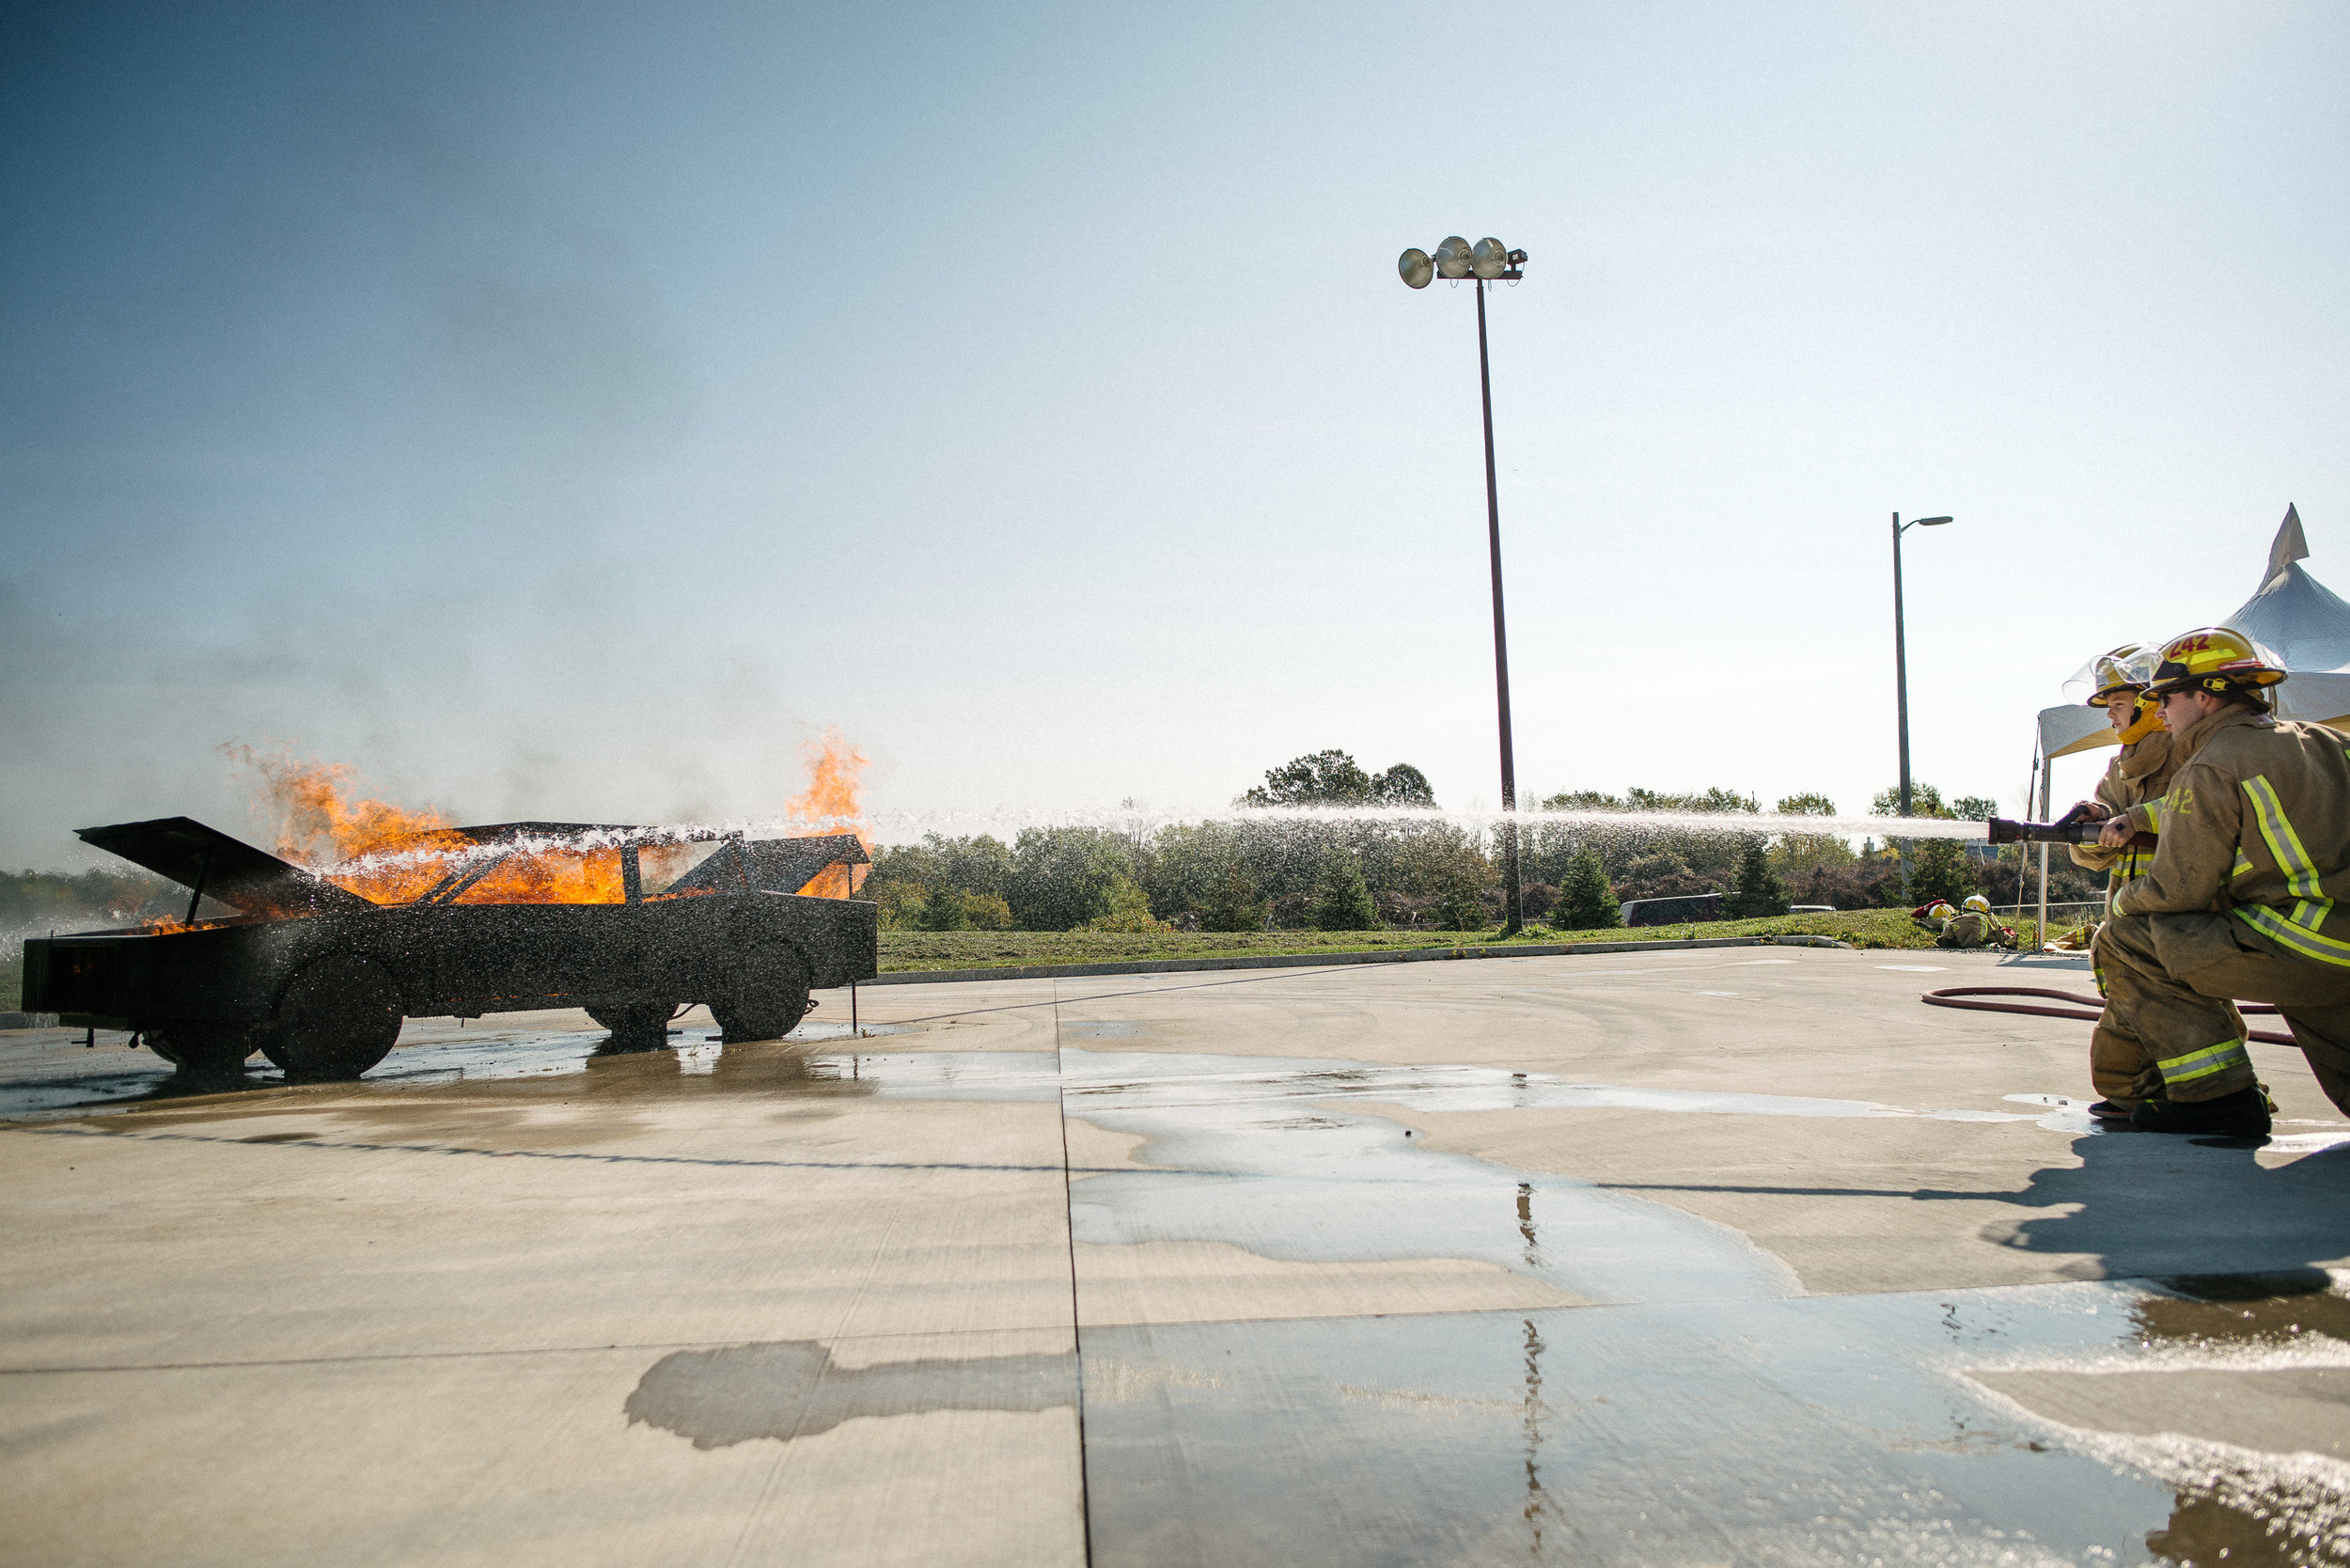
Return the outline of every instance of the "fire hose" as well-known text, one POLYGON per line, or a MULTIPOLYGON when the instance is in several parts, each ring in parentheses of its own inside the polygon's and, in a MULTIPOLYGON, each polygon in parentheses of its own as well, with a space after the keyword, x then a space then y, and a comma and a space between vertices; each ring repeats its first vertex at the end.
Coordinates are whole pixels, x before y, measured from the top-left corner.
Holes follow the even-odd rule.
MULTIPOLYGON (((1961 986, 1923 993, 1920 999, 1928 1005, 1976 1011, 2006 1012, 2098 1022, 2105 1005, 2104 998, 2042 988, 1997 986, 1961 986), (1968 1000, 1964 998, 1992 996, 2041 997, 2068 1003, 2092 1011, 2077 1011, 2020 1003, 1968 1000)), ((2249 1040, 2290 1046, 2298 1043, 2290 1034, 2248 1030, 2249 1040)), ((2237 1003, 2240 1013, 2277 1014, 2280 1010, 2269 1004, 2237 1003)))
MULTIPOLYGON (((1977 1011, 2007 1012, 2098 1022, 2105 1005, 2104 998, 2039 988, 1993 986, 1989 987, 1952 987, 1922 994, 1921 1000, 1930 1005, 1977 1011), (2032 996, 2068 1003, 2090 1011, 2024 1004, 1960 999, 1986 996, 2032 996)), ((1995 844, 2038 842, 2042 843, 2095 844, 2105 823, 2085 818, 2085 807, 2076 807, 2053 823, 1993 818, 1987 823, 1988 839, 1995 844)), ((2298 1043, 2289 1034, 2267 1031, 2247 1031, 2250 1040, 2291 1046, 2298 1043)), ((2277 1014, 2280 1009, 2268 1004, 2238 1003, 2241 1013, 2277 1014)), ((2158 837, 2141 832, 2132 835, 2127 847, 2153 848, 2158 837)))

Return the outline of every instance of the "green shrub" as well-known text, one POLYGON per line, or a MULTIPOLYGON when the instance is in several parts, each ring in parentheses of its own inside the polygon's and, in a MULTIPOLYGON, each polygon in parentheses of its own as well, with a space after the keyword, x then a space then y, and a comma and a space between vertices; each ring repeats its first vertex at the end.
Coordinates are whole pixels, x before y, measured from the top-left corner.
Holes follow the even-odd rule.
POLYGON ((967 931, 972 924, 964 894, 952 888, 939 887, 929 892, 922 901, 912 921, 916 929, 939 932, 967 931))
POLYGON ((1011 915, 1006 900, 998 894, 967 891, 961 895, 970 929, 981 931, 1004 931, 1011 928, 1011 915))
POLYGON ((1973 869, 1959 840, 1948 839, 1919 839, 1910 864, 1905 898, 1913 906, 1938 899, 1957 903, 1975 888, 1973 869))
POLYGON ((1268 902, 1260 896, 1255 884, 1238 862, 1233 862, 1221 879, 1211 885, 1206 900, 1198 906, 1199 928, 1209 932, 1232 933, 1264 930, 1267 917, 1268 902))
POLYGON ((1365 931, 1376 929, 1382 924, 1357 856, 1342 849, 1333 849, 1324 855, 1314 911, 1314 922, 1318 929, 1329 931, 1365 931))
POLYGON ((1145 933, 1172 931, 1172 926, 1152 917, 1147 895, 1131 878, 1120 872, 1113 877, 1106 890, 1107 910, 1079 929, 1094 932, 1145 933))
POLYGON ((1428 902, 1433 923, 1444 929, 1465 931, 1482 930, 1490 918, 1481 895, 1497 880, 1494 866, 1472 836, 1450 823, 1418 824, 1395 859, 1404 890, 1412 897, 1428 902))
POLYGON ((1788 912, 1787 886, 1770 863, 1762 838, 1755 837, 1747 839, 1741 852, 1731 893, 1727 902, 1727 910, 1733 918, 1751 918, 1778 916, 1788 912))
POLYGON ((1596 853, 1586 847, 1569 864, 1552 912, 1551 923, 1559 930, 1589 930, 1616 928, 1622 923, 1620 904, 1596 853))
POLYGON ((1108 914, 1110 886, 1120 877, 1128 877, 1132 850, 1125 838, 1101 829, 1073 827, 1023 830, 1015 843, 1005 894, 1016 927, 1035 931, 1073 930, 1108 914))

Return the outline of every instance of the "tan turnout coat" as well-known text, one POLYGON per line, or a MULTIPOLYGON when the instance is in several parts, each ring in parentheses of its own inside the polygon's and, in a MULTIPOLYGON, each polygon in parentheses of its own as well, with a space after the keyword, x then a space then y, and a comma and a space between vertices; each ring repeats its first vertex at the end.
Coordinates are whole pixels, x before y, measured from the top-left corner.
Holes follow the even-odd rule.
POLYGON ((2284 955, 2350 970, 2350 913, 2340 906, 2350 898, 2350 737, 2324 726, 2285 721, 2243 707, 2228 707, 2171 739, 2175 768, 2164 797, 2136 806, 2127 813, 2135 825, 2160 835, 2144 873, 2123 886, 2112 901, 2116 914, 2148 915, 2213 911, 2231 913, 2284 955))

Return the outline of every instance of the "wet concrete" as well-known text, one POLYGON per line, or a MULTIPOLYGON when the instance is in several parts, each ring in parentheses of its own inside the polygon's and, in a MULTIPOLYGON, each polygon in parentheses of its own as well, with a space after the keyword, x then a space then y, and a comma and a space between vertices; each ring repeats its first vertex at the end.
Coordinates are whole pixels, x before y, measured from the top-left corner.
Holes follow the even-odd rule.
POLYGON ((703 1450, 761 1439, 787 1442, 820 1435, 854 1419, 878 1419, 945 1410, 1031 1412, 1075 1405, 1080 1396, 1074 1355, 1032 1355, 895 1361, 861 1368, 838 1367, 828 1348, 813 1341, 787 1341, 670 1353, 648 1370, 623 1405, 627 1419, 675 1433, 703 1450))
MULTIPOLYGON (((583 1012, 573 1010, 472 1021, 471 1028, 453 1019, 409 1019, 395 1052, 361 1081, 368 1086, 415 1086, 578 1074, 591 1059, 650 1056, 686 1074, 713 1073, 723 1055, 720 1030, 698 1007, 669 1026, 667 1047, 620 1048, 583 1012)), ((287 1087, 284 1076, 258 1056, 232 1072, 185 1072, 130 1043, 134 1037, 109 1031, 93 1046, 82 1048, 83 1030, 0 1031, 0 1120, 24 1120, 128 1107, 151 1102, 245 1093, 287 1087)), ((909 1031, 902 1026, 877 1023, 853 1030, 849 1025, 808 1020, 788 1038, 792 1044, 855 1043, 909 1031)))
POLYGON ((888 1036, 723 1045, 686 1020, 672 1049, 613 1057, 580 1019, 533 1019, 509 1031, 419 1029, 382 1080, 352 1086, 237 1085, 96 1105, 41 1095, 98 1071, 55 1043, 0 1041, 0 1221, 16 1244, 0 1311, 0 1443, 19 1561, 1431 1562, 2350 1561, 2350 1464, 2339 1448, 2350 1359, 2350 1137, 2288 1052, 2257 1058, 2285 1105, 2281 1137, 2259 1149, 2101 1133, 2081 1115, 2086 1030, 2070 1023, 1919 1008, 1919 975, 1835 951, 1751 960, 1729 952, 894 989, 863 1010, 888 1036))

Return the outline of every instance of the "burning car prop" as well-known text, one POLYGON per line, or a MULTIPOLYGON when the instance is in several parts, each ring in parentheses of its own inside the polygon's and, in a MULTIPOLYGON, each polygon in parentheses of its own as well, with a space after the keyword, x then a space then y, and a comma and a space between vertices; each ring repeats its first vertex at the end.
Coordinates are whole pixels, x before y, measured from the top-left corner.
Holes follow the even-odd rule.
POLYGON ((294 1079, 353 1078, 384 1059, 404 1018, 583 1006, 620 1047, 658 1045, 680 1005, 706 1002, 728 1041, 781 1037, 809 1010, 811 989, 839 986, 877 973, 877 906, 849 898, 867 855, 854 835, 753 840, 740 835, 548 822, 437 829, 396 839, 360 859, 315 870, 293 864, 185 817, 80 830, 81 839, 191 888, 186 922, 25 940, 23 1005, 75 1026, 134 1030, 156 1054, 186 1070, 227 1071, 258 1050, 294 1079), (234 907, 235 917, 198 920, 206 898, 234 907))

